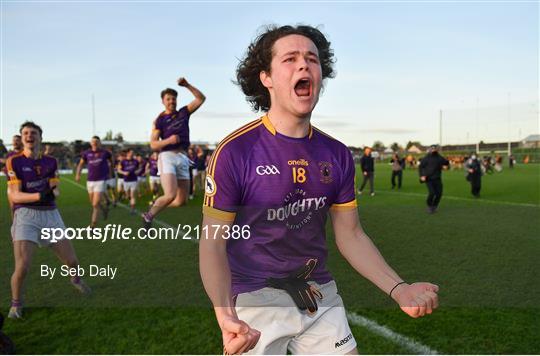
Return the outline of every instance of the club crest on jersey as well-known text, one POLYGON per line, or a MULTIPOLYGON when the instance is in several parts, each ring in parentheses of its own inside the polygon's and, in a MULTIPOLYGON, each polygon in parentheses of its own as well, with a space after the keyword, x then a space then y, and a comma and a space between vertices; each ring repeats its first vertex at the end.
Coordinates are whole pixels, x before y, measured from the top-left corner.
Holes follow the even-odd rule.
POLYGON ((256 167, 256 173, 259 175, 278 175, 281 173, 275 165, 260 165, 256 167))
POLYGON ((215 182, 213 178, 209 175, 206 176, 205 185, 205 192, 208 197, 211 197, 215 195, 217 190, 217 187, 215 182))
POLYGON ((329 162, 324 162, 324 161, 318 163, 320 175, 320 181, 323 183, 328 184, 332 182, 333 180, 332 175, 332 171, 333 165, 329 162))

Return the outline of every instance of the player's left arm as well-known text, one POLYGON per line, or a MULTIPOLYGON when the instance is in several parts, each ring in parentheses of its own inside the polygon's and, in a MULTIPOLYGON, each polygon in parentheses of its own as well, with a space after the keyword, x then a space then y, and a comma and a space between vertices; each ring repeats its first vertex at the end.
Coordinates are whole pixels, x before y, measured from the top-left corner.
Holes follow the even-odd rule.
POLYGON ((330 213, 335 234, 336 243, 340 252, 355 270, 374 284, 387 294, 391 292, 391 296, 399 305, 404 312, 414 318, 420 317, 432 313, 433 309, 438 308, 438 286, 425 282, 414 283, 410 284, 404 283, 400 284, 403 280, 387 263, 377 248, 361 227, 358 215, 357 209, 352 207, 348 209, 331 209, 330 213))
POLYGON ((59 186, 60 182, 60 181, 58 169, 58 162, 55 158, 55 162, 53 168, 54 168, 50 173, 48 177, 48 181, 49 187, 54 188, 53 191, 54 194, 57 198, 60 194, 59 186))
POLYGON ((182 77, 177 80, 178 85, 181 86, 185 87, 187 89, 194 95, 195 99, 187 105, 187 108, 190 114, 194 113, 204 102, 206 99, 205 95, 198 89, 192 85, 183 77, 182 77))

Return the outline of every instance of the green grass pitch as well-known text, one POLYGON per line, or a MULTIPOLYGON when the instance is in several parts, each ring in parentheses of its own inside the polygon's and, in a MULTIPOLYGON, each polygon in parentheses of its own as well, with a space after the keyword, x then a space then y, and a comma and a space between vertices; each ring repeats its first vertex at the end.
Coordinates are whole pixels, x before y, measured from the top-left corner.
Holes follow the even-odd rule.
MULTIPOLYGON (((356 313, 441 353, 466 354, 528 354, 540 352, 540 286, 538 274, 540 262, 540 165, 519 165, 514 169, 483 177, 482 199, 473 200, 462 170, 444 172, 444 196, 438 213, 429 216, 425 210, 426 187, 419 184, 416 170, 406 170, 402 190, 390 190, 390 166, 383 163, 376 166, 376 196, 358 196, 359 212, 363 226, 387 260, 406 281, 430 281, 440 285, 440 308, 432 315, 419 319, 409 318, 385 295, 353 271, 340 256, 333 241, 332 228, 328 225, 329 267, 336 280, 348 311, 356 313)), ((85 240, 74 242, 81 264, 113 265, 119 267, 115 280, 97 277, 86 279, 95 292, 89 297, 82 297, 70 286, 67 277, 48 280, 39 276, 39 266, 42 262, 59 268, 59 263, 50 251, 38 249, 27 281, 25 319, 21 321, 6 320, 4 330, 15 342, 18 353, 39 354, 91 353, 168 354, 174 353, 217 354, 222 352, 221 337, 198 273, 198 244, 188 240, 109 241, 105 243, 85 240)), ((6 198, 6 189, 0 189, 0 309, 7 315, 10 298, 9 281, 13 266, 9 213, 6 198)), ((85 190, 68 182, 73 176, 62 176, 59 208, 67 226, 83 227, 89 224, 90 207, 85 190)), ((408 354, 411 350, 374 333, 372 329, 351 325, 360 353, 381 354, 389 353, 408 354)), ((200 192, 188 207, 169 209, 158 218, 172 225, 187 224, 194 226, 200 223, 202 198, 200 192)), ((138 228, 141 220, 119 207, 111 211, 108 222, 138 228)), ((146 198, 138 203, 138 209, 146 209, 146 198)), ((0 182, 5 188, 5 177, 0 182)))

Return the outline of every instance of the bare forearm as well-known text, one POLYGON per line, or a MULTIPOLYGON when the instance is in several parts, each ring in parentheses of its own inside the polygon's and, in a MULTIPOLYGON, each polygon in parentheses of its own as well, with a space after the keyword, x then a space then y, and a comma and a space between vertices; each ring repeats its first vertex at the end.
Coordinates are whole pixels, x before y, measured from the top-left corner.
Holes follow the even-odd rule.
POLYGON ((40 199, 40 194, 38 193, 29 193, 18 191, 10 191, 9 194, 10 199, 13 203, 20 204, 31 203, 38 202, 40 199))
POLYGON ((171 143, 168 139, 162 140, 156 139, 158 140, 153 140, 150 142, 150 146, 153 151, 161 151, 163 148, 171 143))
POLYGON ((76 172, 76 176, 80 176, 80 175, 83 165, 84 164, 80 163, 77 165, 76 172))
POLYGON ((387 294, 399 282, 403 281, 398 275, 387 263, 377 248, 362 230, 359 229, 354 231, 350 237, 337 241, 338 247, 341 253, 356 271, 376 285, 387 294))
POLYGON ((218 321, 219 323, 224 318, 228 316, 235 316, 236 314, 232 300, 231 283, 231 277, 230 270, 225 249, 220 246, 215 246, 215 241, 204 239, 200 241, 200 272, 204 287, 214 307, 218 321))

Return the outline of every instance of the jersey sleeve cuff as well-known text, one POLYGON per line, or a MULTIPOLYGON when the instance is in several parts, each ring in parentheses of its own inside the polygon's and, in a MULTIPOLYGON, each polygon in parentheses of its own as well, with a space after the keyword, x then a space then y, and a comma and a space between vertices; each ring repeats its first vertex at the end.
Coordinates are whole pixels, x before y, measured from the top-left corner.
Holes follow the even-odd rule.
POLYGON ((355 199, 345 203, 336 203, 331 206, 331 209, 334 210, 345 210, 356 209, 357 207, 357 203, 356 199, 355 199))
POLYGON ((50 178, 49 181, 51 183, 57 183, 61 180, 60 179, 55 177, 56 178, 50 178))
POLYGON ((7 184, 9 185, 14 184, 18 184, 22 183, 22 181, 18 179, 11 179, 13 180, 8 180, 7 184))
POLYGON ((207 206, 203 206, 203 215, 208 216, 224 221, 229 222, 233 222, 236 216, 236 214, 237 213, 220 210, 212 207, 207 206))

